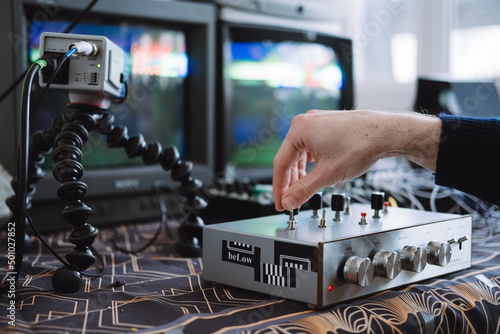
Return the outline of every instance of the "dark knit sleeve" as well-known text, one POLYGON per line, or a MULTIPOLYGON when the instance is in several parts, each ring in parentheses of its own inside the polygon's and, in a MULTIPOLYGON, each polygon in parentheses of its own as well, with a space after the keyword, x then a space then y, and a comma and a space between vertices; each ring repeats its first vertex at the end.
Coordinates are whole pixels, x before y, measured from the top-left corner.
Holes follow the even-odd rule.
POLYGON ((493 204, 500 205, 500 122, 498 118, 476 118, 441 115, 442 125, 441 141, 439 147, 436 171, 436 184, 457 189, 475 196, 493 204))

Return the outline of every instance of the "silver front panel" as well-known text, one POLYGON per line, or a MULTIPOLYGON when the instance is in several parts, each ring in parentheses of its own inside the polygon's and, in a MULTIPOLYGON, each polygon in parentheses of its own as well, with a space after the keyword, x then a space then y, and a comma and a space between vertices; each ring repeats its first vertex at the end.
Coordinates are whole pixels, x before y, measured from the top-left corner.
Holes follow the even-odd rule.
POLYGON ((387 289, 431 278, 471 267, 471 238, 472 217, 399 208, 391 208, 378 219, 372 218, 373 210, 364 205, 352 205, 349 215, 341 214, 341 221, 333 222, 334 212, 327 211, 325 228, 319 228, 320 218, 311 218, 311 211, 303 211, 298 215, 294 230, 287 230, 287 215, 278 215, 207 226, 204 231, 203 253, 204 269, 203 278, 215 282, 305 302, 320 307, 363 296, 387 289), (400 253, 404 246, 419 246, 424 248, 433 240, 451 243, 451 261, 445 266, 427 264, 421 272, 403 270, 393 279, 374 276, 366 287, 348 281, 344 278, 344 266, 348 258, 355 256, 372 260, 377 251, 383 250, 400 253), (359 224, 362 212, 367 213, 368 224, 359 224))

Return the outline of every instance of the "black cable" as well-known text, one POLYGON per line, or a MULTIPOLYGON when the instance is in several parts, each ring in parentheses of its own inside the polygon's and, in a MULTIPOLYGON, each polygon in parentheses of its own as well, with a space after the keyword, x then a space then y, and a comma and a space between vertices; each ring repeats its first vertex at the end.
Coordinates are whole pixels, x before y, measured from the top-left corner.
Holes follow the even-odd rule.
POLYGON ((126 254, 137 255, 141 253, 153 245, 159 236, 163 228, 163 227, 167 225, 167 221, 166 214, 162 211, 160 224, 159 225, 155 233, 151 239, 143 246, 135 250, 130 250, 119 246, 116 242, 116 238, 117 232, 115 228, 115 233, 112 240, 111 240, 114 248, 119 251, 126 254))
POLYGON ((28 70, 27 68, 12 84, 8 87, 0 97, 0 103, 16 88, 23 79, 25 76, 28 70))
MULTIPOLYGON (((14 269, 13 271, 16 283, 17 282, 22 266, 24 251, 24 246, 25 224, 27 218, 26 201, 27 196, 28 162, 29 130, 29 110, 32 84, 35 76, 40 68, 46 64, 45 60, 39 60, 30 66, 26 73, 23 84, 21 101, 20 118, 20 132, 17 139, 17 179, 15 184, 16 202, 13 214, 13 221, 15 228, 15 233, 14 240, 15 244, 14 269)), ((1 285, 1 291, 3 292, 7 286, 1 285)))
POLYGON ((103 258, 101 254, 92 246, 91 246, 89 247, 95 257, 96 256, 99 260, 99 261, 101 264, 101 270, 96 274, 92 274, 85 272, 81 272, 80 271, 81 275, 86 276, 92 278, 98 278, 103 276, 106 266, 103 258))
MULTIPOLYGON (((92 0, 89 4, 77 19, 72 22, 63 32, 64 33, 68 33, 86 16, 87 16, 92 9, 99 0, 92 0)), ((2 103, 5 98, 16 88, 26 75, 28 71, 28 69, 27 68, 4 92, 0 97, 0 103, 2 103)))
MULTIPOLYGON (((157 199, 162 215, 168 215, 167 211, 166 206, 164 201, 160 201, 161 198, 160 193, 166 193, 174 197, 181 204, 185 202, 185 198, 180 195, 175 189, 170 186, 165 182, 160 180, 156 180, 153 184, 152 188, 153 192, 157 194, 157 199)), ((173 235, 168 224, 165 224, 167 236, 170 239, 174 239, 173 235)))
POLYGON ((14 211, 15 235, 15 245, 16 249, 15 258, 15 281, 17 282, 21 269, 22 265, 24 249, 24 241, 26 217, 27 213, 26 202, 27 194, 28 164, 29 128, 29 117, 31 89, 34 78, 38 71, 43 65, 44 61, 39 60, 30 66, 26 74, 23 84, 20 115, 21 122, 20 125, 20 133, 18 137, 18 149, 17 147, 18 157, 16 195, 16 206, 14 211))
POLYGON ((161 222, 165 229, 167 236, 169 239, 173 239, 173 236, 169 226, 168 225, 168 221, 167 217, 168 213, 167 212, 167 208, 165 202, 162 197, 163 196, 157 195, 156 196, 160 211, 161 215, 161 222))
POLYGON ((66 261, 50 247, 50 245, 46 242, 37 229, 32 220, 31 216, 27 213, 26 212, 27 219, 29 224, 33 230, 33 231, 35 235, 40 241, 45 248, 49 250, 53 255, 55 257, 65 266, 67 266, 71 267, 71 265, 66 261))
MULTIPOLYGON (((143 246, 135 250, 131 250, 118 246, 116 240, 117 233, 116 229, 113 237, 111 240, 114 248, 119 251, 126 254, 136 255, 142 252, 154 244, 163 229, 165 229, 168 238, 173 240, 173 236, 168 225, 168 214, 166 206, 164 201, 161 195, 162 190, 170 193, 176 195, 176 192, 171 188, 164 184, 160 181, 156 181, 153 185, 152 189, 156 194, 155 198, 159 207, 161 216, 161 220, 159 225, 155 233, 151 239, 143 246)), ((179 199, 180 196, 176 198, 179 199)))
POLYGON ((116 104, 120 104, 126 101, 126 100, 128 96, 128 84, 126 80, 124 80, 123 82, 122 80, 123 87, 124 93, 123 91, 123 96, 117 98, 112 101, 112 103, 116 104))
POLYGON ((86 16, 87 16, 92 9, 98 1, 99 0, 93 0, 85 9, 78 18, 71 23, 65 30, 63 33, 68 33, 73 30, 74 27, 86 16))

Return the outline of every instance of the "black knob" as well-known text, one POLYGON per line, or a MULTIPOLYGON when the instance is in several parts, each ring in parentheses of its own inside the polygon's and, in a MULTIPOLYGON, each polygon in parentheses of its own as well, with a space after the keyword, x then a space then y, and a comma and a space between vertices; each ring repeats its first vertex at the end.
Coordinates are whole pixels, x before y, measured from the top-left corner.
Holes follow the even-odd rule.
POLYGON ((383 192, 373 192, 371 195, 371 208, 374 210, 382 210, 383 208, 384 201, 385 197, 385 193, 383 192))
POLYGON ((315 193, 309 200, 309 204, 311 209, 314 210, 320 210, 322 207, 322 195, 319 191, 318 193, 315 193))
POLYGON ((336 211, 337 212, 342 211, 344 210, 345 198, 345 194, 341 193, 343 194, 332 194, 331 203, 331 207, 332 211, 336 211))
POLYGON ((244 192, 244 184, 241 182, 237 180, 234 183, 234 187, 237 194, 242 195, 244 192))

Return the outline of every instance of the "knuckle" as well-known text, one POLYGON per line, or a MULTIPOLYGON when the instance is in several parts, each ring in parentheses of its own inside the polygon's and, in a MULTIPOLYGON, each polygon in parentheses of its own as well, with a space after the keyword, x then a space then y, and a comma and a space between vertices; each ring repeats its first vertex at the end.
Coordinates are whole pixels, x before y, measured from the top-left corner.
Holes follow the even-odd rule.
POLYGON ((291 126, 294 127, 299 125, 303 123, 307 118, 306 114, 299 114, 295 116, 294 116, 293 120, 292 118, 291 126))
POLYGON ((310 185, 304 182, 299 182, 295 184, 296 186, 294 190, 296 193, 296 197, 300 197, 301 199, 305 199, 307 200, 311 195, 313 193, 310 185))
POLYGON ((277 171, 281 171, 285 169, 286 169, 286 165, 284 163, 282 158, 277 155, 276 155, 273 160, 273 170, 277 171))

